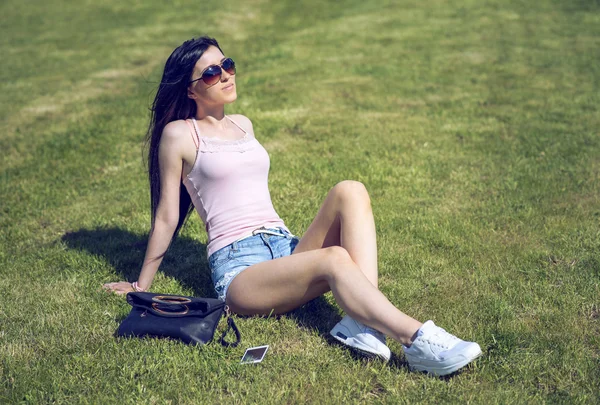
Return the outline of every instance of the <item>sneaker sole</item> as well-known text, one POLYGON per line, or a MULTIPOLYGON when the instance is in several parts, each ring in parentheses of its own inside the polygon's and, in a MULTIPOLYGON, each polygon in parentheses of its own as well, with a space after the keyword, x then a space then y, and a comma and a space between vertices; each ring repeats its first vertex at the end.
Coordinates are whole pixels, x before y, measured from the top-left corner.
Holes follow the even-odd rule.
MULTIPOLYGON (((470 358, 465 360, 458 363, 453 364, 446 367, 438 368, 424 364, 410 364, 410 360, 409 363, 409 367, 411 370, 423 372, 438 376, 445 376, 453 373, 457 371, 470 363, 482 355, 482 351, 478 351, 480 352, 470 358)), ((408 361, 410 357, 406 356, 408 361)))
POLYGON ((335 334, 331 333, 334 338, 347 347, 351 348, 360 353, 368 357, 372 358, 376 357, 386 362, 389 361, 390 357, 388 357, 384 354, 380 352, 376 352, 372 350, 369 346, 365 345, 358 341, 352 338, 344 338, 338 335, 339 331, 335 334))

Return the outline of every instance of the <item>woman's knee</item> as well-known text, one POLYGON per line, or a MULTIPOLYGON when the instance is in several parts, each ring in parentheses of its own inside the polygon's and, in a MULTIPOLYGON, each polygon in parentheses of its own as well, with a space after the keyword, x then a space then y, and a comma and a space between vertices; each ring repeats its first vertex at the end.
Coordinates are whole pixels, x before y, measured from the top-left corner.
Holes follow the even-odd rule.
POLYGON ((358 203, 370 207, 370 198, 367 189, 362 182, 350 180, 345 180, 336 184, 331 191, 338 200, 341 205, 346 205, 349 203, 358 203))
POLYGON ((356 266, 348 251, 344 248, 340 246, 331 246, 323 249, 323 253, 324 257, 322 262, 325 268, 326 275, 330 278, 337 276, 338 272, 348 271, 356 266))

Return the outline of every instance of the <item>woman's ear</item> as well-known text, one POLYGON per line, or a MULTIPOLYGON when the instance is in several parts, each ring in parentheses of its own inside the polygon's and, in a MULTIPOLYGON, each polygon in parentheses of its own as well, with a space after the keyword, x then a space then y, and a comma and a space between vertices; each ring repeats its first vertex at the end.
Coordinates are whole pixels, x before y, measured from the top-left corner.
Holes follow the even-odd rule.
POLYGON ((193 99, 193 100, 197 99, 197 96, 193 90, 193 87, 191 86, 190 85, 187 89, 187 94, 188 98, 193 99))

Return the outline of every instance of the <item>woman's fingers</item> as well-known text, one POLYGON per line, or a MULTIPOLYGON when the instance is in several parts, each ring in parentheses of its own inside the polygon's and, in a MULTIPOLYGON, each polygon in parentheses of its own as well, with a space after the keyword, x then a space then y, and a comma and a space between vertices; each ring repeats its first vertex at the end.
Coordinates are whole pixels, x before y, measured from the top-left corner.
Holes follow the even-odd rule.
POLYGON ((123 282, 116 282, 108 283, 104 284, 102 288, 108 292, 112 292, 121 295, 125 294, 125 293, 133 291, 133 290, 130 283, 122 281, 123 282))

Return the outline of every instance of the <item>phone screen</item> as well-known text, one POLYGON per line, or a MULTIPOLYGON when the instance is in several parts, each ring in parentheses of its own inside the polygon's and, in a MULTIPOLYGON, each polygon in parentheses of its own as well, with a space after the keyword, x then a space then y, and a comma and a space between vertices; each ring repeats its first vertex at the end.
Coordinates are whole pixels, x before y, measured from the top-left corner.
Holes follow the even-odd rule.
POLYGON ((254 347, 246 349, 246 350, 241 360, 241 363, 258 363, 262 361, 269 347, 268 344, 264 346, 254 347))

